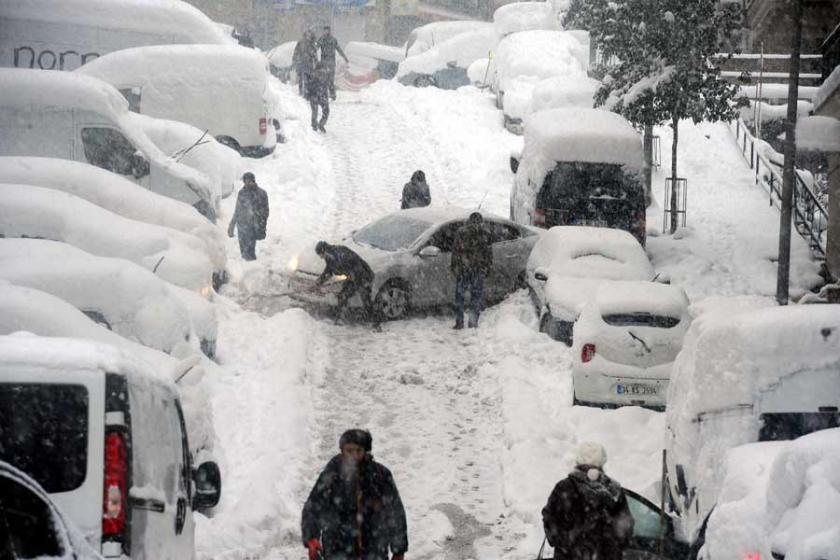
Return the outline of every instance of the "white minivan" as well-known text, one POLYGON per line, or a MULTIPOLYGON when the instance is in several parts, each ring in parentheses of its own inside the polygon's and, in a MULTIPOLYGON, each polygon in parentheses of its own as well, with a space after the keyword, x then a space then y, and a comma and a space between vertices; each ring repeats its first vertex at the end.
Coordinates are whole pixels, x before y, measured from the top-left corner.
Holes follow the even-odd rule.
POLYGON ((0 69, 0 156, 41 156, 87 162, 123 176, 154 192, 188 203, 210 219, 214 219, 220 195, 208 176, 168 155, 147 136, 143 119, 149 118, 129 112, 128 103, 115 88, 100 80, 74 73, 11 69, 0 69))
POLYGON ((273 127, 269 127, 269 101, 268 92, 269 62, 265 55, 255 50, 233 45, 166 45, 141 47, 122 50, 105 55, 83 66, 76 71, 108 82, 120 91, 128 100, 132 111, 158 118, 170 119, 187 123, 209 133, 219 141, 245 155, 259 157, 270 154, 275 149, 276 137, 273 127))
POLYGON ((0 459, 23 471, 40 484, 69 519, 80 529, 89 543, 105 557, 157 560, 195 558, 193 509, 210 508, 218 502, 221 484, 218 466, 209 460, 194 468, 178 392, 167 372, 160 372, 135 357, 108 345, 75 339, 49 338, 20 333, 0 337, 0 459))
POLYGON ((0 67, 52 70, 72 70, 107 53, 136 46, 171 44, 235 44, 235 40, 197 8, 179 0, 3 0, 0 4, 0 67))

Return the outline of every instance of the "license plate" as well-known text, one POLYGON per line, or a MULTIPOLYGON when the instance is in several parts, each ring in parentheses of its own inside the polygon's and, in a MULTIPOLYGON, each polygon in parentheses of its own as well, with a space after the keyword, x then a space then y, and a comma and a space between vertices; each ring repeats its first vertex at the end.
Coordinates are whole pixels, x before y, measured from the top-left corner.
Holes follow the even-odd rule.
POLYGON ((639 396, 657 396, 659 388, 657 385, 653 385, 638 383, 630 383, 626 384, 616 384, 616 391, 618 395, 639 396))

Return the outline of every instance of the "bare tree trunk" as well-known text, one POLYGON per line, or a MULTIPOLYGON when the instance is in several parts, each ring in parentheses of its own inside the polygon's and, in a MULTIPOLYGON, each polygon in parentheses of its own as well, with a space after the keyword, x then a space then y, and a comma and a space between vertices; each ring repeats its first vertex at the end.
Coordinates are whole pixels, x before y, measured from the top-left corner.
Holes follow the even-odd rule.
POLYGON ((672 120, 673 135, 672 146, 672 161, 671 178, 672 182, 671 186, 670 207, 671 218, 670 231, 671 234, 675 233, 677 226, 677 199, 678 195, 677 184, 677 157, 678 135, 678 128, 679 118, 675 115, 672 120))
POLYGON ((645 183, 644 187, 645 191, 645 204, 648 208, 652 202, 652 176, 653 144, 653 127, 647 124, 644 128, 644 148, 645 170, 645 183))

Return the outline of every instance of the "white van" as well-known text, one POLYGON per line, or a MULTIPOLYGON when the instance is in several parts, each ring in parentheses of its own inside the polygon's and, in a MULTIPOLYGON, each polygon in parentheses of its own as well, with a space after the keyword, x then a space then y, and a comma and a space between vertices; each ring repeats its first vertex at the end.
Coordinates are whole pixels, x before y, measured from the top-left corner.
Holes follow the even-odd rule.
POLYGON ((129 112, 127 101, 109 84, 81 74, 34 70, 0 69, 0 156, 41 156, 87 162, 123 176, 155 192, 192 205, 205 216, 214 220, 220 193, 214 193, 213 184, 207 176, 167 155, 148 136, 139 120, 145 117, 129 112))
POLYGON ((0 67, 52 70, 72 70, 107 53, 136 46, 175 44, 236 44, 236 41, 198 9, 180 0, 3 0, 0 4, 0 67))
POLYGON ((177 120, 207 131, 220 142, 235 149, 244 155, 260 157, 270 154, 275 149, 276 137, 273 127, 269 127, 269 102, 267 85, 269 74, 269 62, 265 55, 255 50, 233 45, 165 45, 133 48, 110 53, 79 68, 78 72, 106 81, 119 90, 129 100, 130 110, 153 117, 177 120))
POLYGON ((816 431, 840 426, 840 304, 767 308, 738 313, 727 312, 703 315, 694 321, 672 371, 666 411, 666 449, 667 483, 672 506, 679 515, 684 534, 696 553, 704 542, 707 520, 718 503, 727 468, 727 452, 745 444, 791 440, 816 431))
POLYGON ((195 558, 193 509, 210 508, 218 502, 221 484, 218 466, 209 460, 194 468, 178 392, 168 376, 132 356, 107 345, 74 339, 48 338, 21 333, 0 337, 0 457, 38 482, 96 550, 106 557, 156 560, 195 558))

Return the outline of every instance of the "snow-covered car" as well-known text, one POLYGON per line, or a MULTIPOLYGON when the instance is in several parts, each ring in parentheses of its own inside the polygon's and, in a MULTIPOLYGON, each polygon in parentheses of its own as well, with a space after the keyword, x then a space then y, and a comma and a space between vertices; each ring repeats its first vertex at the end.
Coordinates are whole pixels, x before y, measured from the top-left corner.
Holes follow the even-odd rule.
POLYGON ((8 238, 34 238, 65 242, 97 256, 123 258, 142 266, 165 280, 200 293, 210 298, 215 269, 205 250, 205 245, 192 235, 168 228, 128 219, 68 193, 36 186, 0 183, 0 236, 8 238))
POLYGON ((395 76, 399 65, 405 58, 405 53, 403 48, 372 42, 363 42, 351 41, 346 44, 344 51, 350 61, 350 68, 354 66, 373 68, 376 72, 377 79, 390 79, 395 76))
MULTIPOLYGON (((666 454, 667 482, 672 506, 679 515, 689 542, 701 543, 705 536, 709 514, 716 508, 725 476, 727 451, 746 444, 790 440, 819 430, 840 427, 840 304, 775 307, 746 311, 708 312, 695 319, 685 339, 682 351, 675 362, 668 391, 666 414, 666 454)), ((795 484, 778 490, 780 496, 795 500, 802 487, 795 484)), ((781 515, 778 505, 768 499, 767 506, 774 515, 781 515)), ((792 535, 779 533, 778 542, 792 535)))
POLYGON ((184 122, 205 131, 222 143, 248 156, 261 157, 270 154, 275 148, 274 130, 268 126, 267 80, 269 75, 269 62, 265 55, 256 50, 234 45, 157 45, 120 50, 100 57, 79 68, 76 72, 100 79, 112 85, 127 97, 131 110, 147 116, 184 122))
POLYGON ((602 109, 571 109, 554 109, 532 114, 526 120, 523 148, 519 159, 511 159, 511 168, 515 175, 511 197, 511 219, 519 223, 541 227, 576 224, 623 229, 631 233, 644 245, 646 238, 646 212, 643 183, 643 150, 640 134, 621 116, 602 109))
MULTIPOLYGON (((410 309, 451 303, 456 281, 450 270, 451 251, 455 233, 463 226, 472 210, 453 207, 427 207, 405 210, 389 214, 363 227, 341 242, 367 260, 375 275, 372 288, 376 303, 385 319, 392 320, 404 316, 410 309)), ((525 265, 529 254, 538 237, 537 232, 490 214, 483 214, 486 226, 492 237, 494 261, 492 273, 486 278, 485 297, 489 300, 500 299, 523 284, 525 265)), ((337 278, 318 292, 311 290, 326 265, 311 246, 294 258, 290 264, 290 279, 291 297, 318 304, 335 305, 337 292, 341 289, 341 278, 337 278)), ((358 296, 351 300, 351 305, 361 305, 358 296)))
POLYGON ((617 280, 646 282, 655 279, 654 270, 643 248, 629 233, 620 230, 582 226, 556 226, 544 233, 536 243, 527 262, 526 279, 539 319, 540 331, 571 346, 573 339, 574 324, 586 303, 593 298, 602 280, 617 280))
POLYGON ((559 25, 552 2, 523 1, 510 3, 500 7, 493 13, 493 24, 495 33, 500 40, 512 34, 525 31, 542 30, 559 30, 559 25))
MULTIPOLYGON (((15 559, 48 558, 59 560, 100 560, 103 558, 89 546, 77 529, 59 510, 41 486, 29 476, 2 459, 4 452, 0 451, 0 528, 0 541, 3 558, 15 559)), ((6 426, 5 410, 0 402, 0 419, 6 426)))
POLYGON ((417 55, 430 49, 437 44, 444 42, 460 34, 481 29, 492 28, 493 24, 489 22, 473 20, 458 20, 454 21, 441 21, 429 23, 412 30, 405 45, 405 57, 417 55))
POLYGON ((691 321, 688 311, 689 301, 682 288, 652 282, 600 281, 593 297, 585 303, 574 327, 572 372, 575 402, 585 405, 636 405, 664 409, 671 370, 691 321))
POLYGON ((168 155, 151 139, 137 121, 141 116, 129 111, 128 101, 110 84, 78 73, 14 69, 0 69, 0 88, 3 92, 0 102, 0 156, 39 156, 84 161, 121 175, 152 191, 192 205, 210 219, 214 221, 220 194, 208 176, 168 155))
POLYGON ((434 86, 443 89, 456 89, 471 83, 467 72, 471 64, 479 59, 487 58, 495 45, 496 39, 492 28, 487 27, 463 33, 439 43, 422 53, 408 57, 400 63, 396 76, 398 80, 405 85, 421 87, 434 86))
POLYGON ((281 44, 271 49, 266 55, 269 61, 271 74, 287 84, 291 81, 294 70, 294 64, 293 59, 294 51, 297 45, 297 41, 288 41, 281 44))
POLYGON ((129 339, 167 353, 183 356, 200 349, 210 356, 215 352, 217 324, 214 307, 198 294, 167 283, 136 264, 120 259, 97 257, 67 244, 37 239, 0 239, 0 278, 14 284, 44 291, 64 300, 116 333, 129 339))
POLYGON ((221 229, 210 223, 191 206, 149 191, 120 176, 89 164, 60 159, 20 156, 16 157, 0 157, 0 183, 24 184, 53 189, 69 193, 126 218, 173 229, 192 235, 202 241, 216 271, 222 270, 221 276, 214 278, 214 286, 224 280, 224 269, 226 261, 226 239, 221 229))
POLYGON ((193 558, 195 554, 193 510, 212 507, 220 500, 221 477, 216 463, 196 456, 194 464, 178 391, 169 372, 162 372, 135 356, 108 345, 79 339, 40 337, 25 333, 0 336, 0 415, 5 429, 0 432, 0 458, 25 472, 38 482, 94 549, 106 557, 193 558))
POLYGON ((12 67, 48 70, 72 70, 105 54, 127 48, 149 45, 200 44, 236 44, 235 40, 218 25, 197 8, 183 1, 138 0, 4 0, 0 5, 0 67, 12 67))

